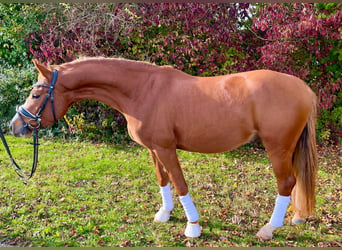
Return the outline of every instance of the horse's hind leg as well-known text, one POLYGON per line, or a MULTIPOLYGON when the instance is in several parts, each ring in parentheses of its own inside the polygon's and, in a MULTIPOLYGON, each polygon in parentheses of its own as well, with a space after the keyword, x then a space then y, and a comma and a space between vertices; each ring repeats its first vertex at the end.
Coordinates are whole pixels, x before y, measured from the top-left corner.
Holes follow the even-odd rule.
POLYGON ((162 198, 162 206, 157 213, 154 218, 155 223, 156 222, 166 222, 170 219, 170 214, 174 207, 174 202, 173 204, 171 189, 170 187, 168 174, 153 152, 150 149, 150 154, 152 158, 156 171, 157 178, 160 186, 160 191, 162 198))
MULTIPOLYGON (((264 240, 270 240, 273 236, 273 231, 283 225, 283 223, 288 205, 290 201, 290 197, 292 190, 295 185, 296 181, 293 170, 292 165, 292 150, 277 149, 273 148, 268 150, 268 154, 271 161, 274 172, 276 176, 278 189, 278 194, 272 216, 269 222, 263 228, 262 227, 256 235, 264 240)), ((267 150, 267 145, 265 145, 265 146, 267 150)))
MULTIPOLYGON (((179 196, 180 201, 183 206, 188 220, 187 226, 185 232, 185 236, 190 237, 200 237, 201 231, 198 221, 199 221, 199 216, 196 208, 188 192, 188 187, 186 183, 179 163, 177 158, 176 149, 172 149, 157 147, 152 150, 152 152, 156 157, 159 163, 160 163, 159 168, 162 167, 166 170, 179 196)), ((161 184, 166 184, 165 182, 161 184)))

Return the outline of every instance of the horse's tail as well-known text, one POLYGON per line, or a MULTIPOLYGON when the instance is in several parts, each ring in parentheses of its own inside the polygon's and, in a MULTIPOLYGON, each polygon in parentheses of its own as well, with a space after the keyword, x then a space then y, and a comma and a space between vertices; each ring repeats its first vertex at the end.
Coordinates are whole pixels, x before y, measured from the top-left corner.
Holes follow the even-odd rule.
POLYGON ((313 100, 311 112, 309 118, 305 127, 297 143, 293 156, 293 164, 296 180, 296 184, 294 189, 292 193, 293 205, 296 212, 298 212, 301 217, 305 217, 312 214, 315 206, 315 183, 318 166, 317 160, 316 137, 316 132, 315 127, 316 123, 317 103, 316 97, 313 93, 313 100))

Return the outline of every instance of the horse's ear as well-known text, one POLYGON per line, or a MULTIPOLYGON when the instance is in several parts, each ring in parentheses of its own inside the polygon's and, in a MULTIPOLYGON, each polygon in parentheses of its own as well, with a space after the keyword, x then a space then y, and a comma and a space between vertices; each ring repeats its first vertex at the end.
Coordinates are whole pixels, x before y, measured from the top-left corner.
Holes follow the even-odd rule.
POLYGON ((34 59, 32 61, 35 66, 40 73, 45 77, 47 78, 51 78, 52 72, 49 68, 39 62, 38 60, 34 59))

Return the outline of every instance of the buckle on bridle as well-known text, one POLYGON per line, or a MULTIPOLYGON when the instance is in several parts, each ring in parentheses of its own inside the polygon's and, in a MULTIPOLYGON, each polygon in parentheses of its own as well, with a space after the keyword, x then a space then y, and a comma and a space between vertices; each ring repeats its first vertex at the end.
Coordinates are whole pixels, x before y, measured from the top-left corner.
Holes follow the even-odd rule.
POLYGON ((35 129, 33 128, 39 129, 41 125, 41 119, 39 118, 35 119, 30 119, 27 124, 31 129, 35 129), (30 122, 32 122, 36 123, 36 126, 35 126, 30 122))

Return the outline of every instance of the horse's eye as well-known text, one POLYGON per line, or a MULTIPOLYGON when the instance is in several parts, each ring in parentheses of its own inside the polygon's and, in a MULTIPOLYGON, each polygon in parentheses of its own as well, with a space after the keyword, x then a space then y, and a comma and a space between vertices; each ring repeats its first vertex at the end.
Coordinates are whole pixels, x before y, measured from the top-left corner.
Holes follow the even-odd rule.
POLYGON ((32 98, 35 99, 39 99, 40 97, 40 95, 36 94, 32 94, 32 98))

